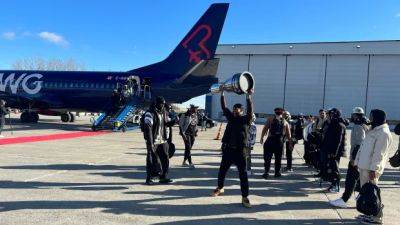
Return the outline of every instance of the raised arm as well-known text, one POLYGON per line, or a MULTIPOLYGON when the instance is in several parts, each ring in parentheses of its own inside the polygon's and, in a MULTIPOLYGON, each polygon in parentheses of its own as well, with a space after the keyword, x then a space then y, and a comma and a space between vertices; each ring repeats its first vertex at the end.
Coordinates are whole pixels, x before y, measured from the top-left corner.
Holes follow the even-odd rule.
POLYGON ((254 111, 253 109, 253 105, 252 98, 253 90, 250 90, 249 93, 246 94, 247 110, 247 117, 249 121, 247 122, 249 123, 251 122, 253 115, 254 111))
POLYGON ((225 96, 224 91, 221 91, 221 97, 220 99, 222 111, 223 111, 224 113, 227 108, 225 96))

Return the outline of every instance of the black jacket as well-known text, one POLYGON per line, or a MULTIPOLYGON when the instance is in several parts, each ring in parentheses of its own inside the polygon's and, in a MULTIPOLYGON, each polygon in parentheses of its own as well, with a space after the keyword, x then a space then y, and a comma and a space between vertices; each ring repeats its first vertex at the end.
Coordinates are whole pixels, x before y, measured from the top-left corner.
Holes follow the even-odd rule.
POLYGON ((230 145, 234 145, 238 149, 243 149, 245 145, 247 140, 248 130, 248 126, 251 122, 253 114, 253 107, 251 97, 247 98, 247 113, 243 116, 239 116, 235 117, 231 111, 227 108, 224 96, 221 96, 221 106, 224 114, 228 122, 222 139, 222 143, 230 145), (232 144, 232 140, 234 140, 233 142, 232 144))
POLYGON ((328 123, 324 133, 322 142, 321 151, 328 155, 334 155, 337 157, 341 157, 345 156, 346 134, 346 129, 345 125, 341 122, 337 121, 332 121, 328 123))

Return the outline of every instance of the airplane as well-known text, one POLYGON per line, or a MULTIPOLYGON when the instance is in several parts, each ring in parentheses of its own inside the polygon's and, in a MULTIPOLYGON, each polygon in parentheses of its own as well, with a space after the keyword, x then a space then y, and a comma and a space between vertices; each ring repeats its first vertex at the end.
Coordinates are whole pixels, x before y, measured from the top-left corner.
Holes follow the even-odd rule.
POLYGON ((219 60, 214 56, 229 6, 229 3, 217 3, 211 5, 168 57, 162 61, 146 66, 124 72, 71 71, 36 71, 14 70, 0 70, 0 99, 4 99, 7 103, 7 107, 19 109, 23 112, 20 118, 21 122, 38 122, 39 114, 44 115, 61 116, 62 122, 72 122, 76 119, 71 112, 103 112, 95 122, 93 126, 100 126, 109 116, 123 123, 129 113, 136 109, 147 107, 155 96, 162 96, 170 103, 182 103, 194 97, 209 93, 210 86, 218 81, 216 74, 219 60), (128 86, 131 95, 128 102, 116 113, 112 116, 112 103, 111 96, 114 89, 128 86), (131 91, 133 83, 135 90, 131 91))

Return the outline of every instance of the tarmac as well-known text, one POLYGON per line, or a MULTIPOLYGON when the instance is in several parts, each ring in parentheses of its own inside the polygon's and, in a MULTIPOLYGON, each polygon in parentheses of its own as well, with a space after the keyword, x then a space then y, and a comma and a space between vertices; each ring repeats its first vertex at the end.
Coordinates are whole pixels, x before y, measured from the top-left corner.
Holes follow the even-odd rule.
MULTIPOLYGON (((144 185, 145 175, 145 146, 140 130, 123 133, 107 133, 95 136, 6 145, 0 145, 0 225, 59 225, 63 224, 74 225, 92 224, 101 225, 126 224, 181 225, 198 225, 202 224, 225 225, 291 224, 297 225, 344 224, 360 224, 355 218, 358 214, 353 196, 347 209, 337 209, 330 206, 327 202, 341 195, 324 193, 313 176, 314 171, 303 164, 303 144, 296 145, 294 156, 294 172, 277 179, 272 176, 269 180, 262 179, 263 167, 262 146, 257 142, 253 155, 253 170, 256 174, 250 177, 250 201, 254 207, 247 209, 242 207, 238 175, 233 167, 227 175, 225 196, 211 197, 211 193, 216 186, 220 157, 220 141, 213 140, 219 128, 213 128, 199 133, 192 154, 196 169, 192 170, 182 166, 184 145, 175 128, 174 139, 177 149, 176 154, 171 160, 170 178, 174 179, 174 184, 148 186, 144 185)), ((16 137, 34 135, 42 135, 90 130, 89 117, 78 117, 76 123, 60 123, 58 117, 41 116, 40 124, 21 125, 13 119, 13 135, 8 126, 3 134, 7 137, 16 137)), ((400 218, 400 185, 394 183, 400 180, 400 170, 388 166, 381 179, 380 185, 384 204, 384 222, 388 225, 398 225, 400 218)), ((344 179, 348 160, 343 158, 341 164, 344 179)), ((391 149, 391 155, 395 152, 398 142, 398 137, 393 135, 395 142, 391 149)), ((258 126, 258 140, 263 126, 258 126)), ((284 158, 283 167, 287 163, 284 158)))

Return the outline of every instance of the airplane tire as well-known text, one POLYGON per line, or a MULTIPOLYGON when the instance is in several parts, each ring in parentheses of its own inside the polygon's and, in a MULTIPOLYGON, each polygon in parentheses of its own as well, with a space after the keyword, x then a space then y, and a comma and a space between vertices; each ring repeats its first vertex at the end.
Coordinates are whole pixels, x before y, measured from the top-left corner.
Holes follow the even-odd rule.
POLYGON ((29 123, 30 121, 30 116, 28 112, 23 112, 20 117, 21 124, 22 123, 29 123))
POLYGON ((39 119, 39 117, 38 113, 32 112, 31 112, 29 116, 30 122, 35 123, 37 123, 39 119))
POLYGON ((65 113, 61 114, 61 121, 64 122, 68 122, 72 119, 71 118, 69 113, 65 113))
POLYGON ((68 113, 70 115, 70 119, 69 122, 75 122, 76 117, 75 116, 73 113, 68 113))

